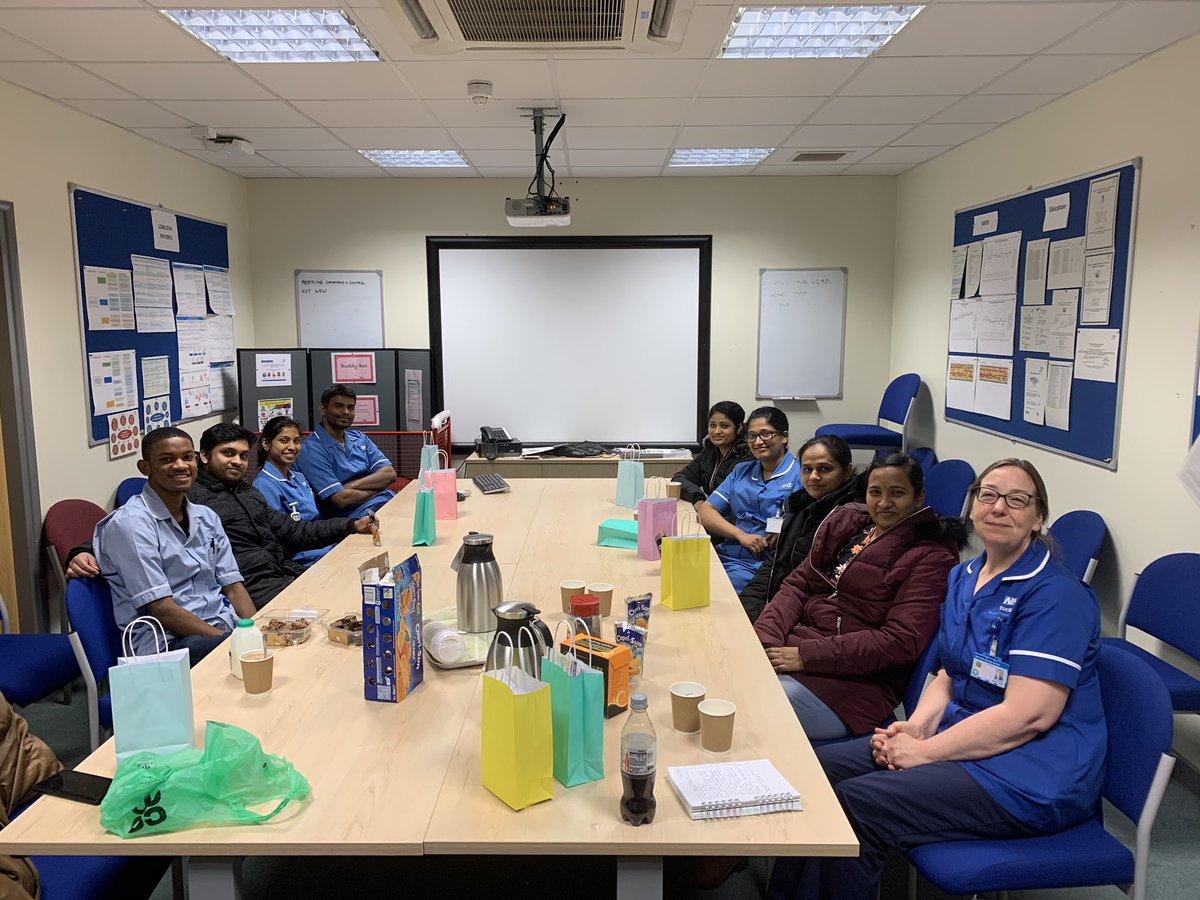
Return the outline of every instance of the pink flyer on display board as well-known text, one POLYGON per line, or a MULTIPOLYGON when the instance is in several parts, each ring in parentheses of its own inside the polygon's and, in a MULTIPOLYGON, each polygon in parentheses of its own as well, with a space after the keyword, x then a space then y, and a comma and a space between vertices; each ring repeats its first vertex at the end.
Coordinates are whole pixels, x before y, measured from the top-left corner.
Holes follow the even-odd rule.
POLYGON ((334 352, 332 356, 332 364, 333 382, 338 383, 372 383, 376 382, 375 367, 375 353, 338 353, 334 352))
POLYGON ((358 427, 379 425, 378 395, 359 395, 356 400, 354 426, 358 427))

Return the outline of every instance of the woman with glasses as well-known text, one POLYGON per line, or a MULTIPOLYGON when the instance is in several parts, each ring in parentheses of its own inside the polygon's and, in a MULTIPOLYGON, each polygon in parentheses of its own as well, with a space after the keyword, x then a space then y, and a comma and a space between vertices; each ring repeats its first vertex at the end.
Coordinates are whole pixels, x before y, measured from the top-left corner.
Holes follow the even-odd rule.
POLYGON ((952 840, 1017 838, 1060 831, 1094 816, 1100 794, 1107 738, 1095 665, 1099 647, 1099 611, 1093 592, 1052 558, 1044 527, 1049 514, 1047 492, 1038 471, 1026 460, 1004 459, 990 465, 971 486, 971 520, 983 544, 984 554, 953 569, 939 627, 937 673, 909 718, 861 739, 821 748, 817 754, 860 841, 857 859, 780 860, 772 876, 769 897, 825 896, 875 898, 887 847, 904 851, 924 844, 952 840))
POLYGON ((866 504, 849 503, 833 511, 818 529, 807 557, 786 580, 755 622, 756 632, 809 739, 832 740, 867 733, 886 720, 898 703, 916 662, 935 633, 948 576, 966 542, 966 530, 960 518, 940 518, 924 503, 923 470, 908 454, 895 453, 873 462, 865 472, 866 504))
POLYGON ((712 406, 708 413, 707 432, 699 453, 690 463, 673 476, 672 481, 680 483, 680 499, 695 505, 704 500, 723 482, 737 464, 748 459, 750 454, 745 438, 745 412, 742 406, 732 401, 719 401, 712 406))
POLYGON ((735 590, 741 592, 762 563, 764 551, 773 544, 782 524, 783 509, 787 498, 800 487, 799 463, 787 450, 788 420, 783 412, 773 407, 760 407, 751 413, 746 425, 746 438, 753 458, 737 465, 725 480, 705 499, 696 506, 701 523, 709 533, 719 540, 715 548, 735 590))

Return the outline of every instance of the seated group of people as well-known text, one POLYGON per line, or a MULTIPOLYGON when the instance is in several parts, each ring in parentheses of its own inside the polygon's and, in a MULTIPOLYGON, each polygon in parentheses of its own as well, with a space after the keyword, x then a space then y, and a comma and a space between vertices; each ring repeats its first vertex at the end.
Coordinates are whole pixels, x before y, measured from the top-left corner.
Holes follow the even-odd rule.
POLYGON ((776 673, 809 738, 828 742, 816 752, 861 843, 857 859, 778 859, 767 895, 772 898, 875 898, 886 851, 951 840, 1029 836, 1061 830, 1092 816, 1099 801, 1107 738, 1095 665, 1099 644, 1099 608, 1093 591, 1057 562, 1045 526, 1050 513, 1046 487, 1031 462, 1006 458, 989 465, 971 486, 969 519, 985 551, 976 560, 958 562, 968 534, 963 519, 937 516, 924 502, 922 467, 905 453, 883 456, 856 475, 849 447, 837 436, 817 436, 802 445, 798 459, 787 450, 788 422, 782 411, 765 406, 745 417, 736 402, 714 405, 703 450, 675 479, 683 483, 680 496, 694 503, 776 673), (906 721, 888 723, 919 658, 932 640, 937 644, 929 683, 906 721))
MULTIPOLYGON (((220 423, 202 433, 198 458, 190 435, 175 427, 158 428, 145 435, 137 468, 148 480, 142 492, 97 524, 92 542, 73 549, 67 570, 70 577, 103 575, 112 593, 116 623, 121 629, 143 614, 161 621, 171 649, 186 648, 193 664, 222 642, 240 618, 251 618, 345 535, 371 533, 375 510, 394 496, 395 469, 364 433, 352 429, 356 396, 351 388, 336 383, 321 396, 321 424, 301 445, 299 424, 281 416, 266 422, 258 450, 262 469, 252 486, 245 481, 253 435, 237 424, 220 423)), ((135 629, 134 646, 141 652, 154 642, 149 629, 135 629)))

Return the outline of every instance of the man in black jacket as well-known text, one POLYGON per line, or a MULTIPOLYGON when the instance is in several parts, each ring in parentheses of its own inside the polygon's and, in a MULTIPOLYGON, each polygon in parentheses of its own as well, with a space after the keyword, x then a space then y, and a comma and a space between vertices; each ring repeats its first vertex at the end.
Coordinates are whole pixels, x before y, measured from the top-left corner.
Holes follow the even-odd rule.
MULTIPOLYGON (((295 521, 273 509, 259 491, 244 481, 252 435, 238 425, 221 423, 208 428, 201 436, 200 455, 203 467, 186 495, 188 500, 212 508, 220 517, 246 588, 256 608, 261 609, 303 572, 304 567, 290 558, 295 552, 327 546, 350 534, 370 534, 372 514, 354 520, 341 518, 307 521, 295 521)), ((68 577, 94 576, 99 573, 90 543, 71 550, 68 577)))

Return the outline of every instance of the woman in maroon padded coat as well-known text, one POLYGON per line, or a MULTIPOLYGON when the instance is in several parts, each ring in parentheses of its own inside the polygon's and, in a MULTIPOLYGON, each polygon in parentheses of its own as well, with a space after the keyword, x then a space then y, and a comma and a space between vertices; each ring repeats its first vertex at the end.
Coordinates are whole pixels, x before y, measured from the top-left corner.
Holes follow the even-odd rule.
POLYGON ((905 685, 918 658, 939 627, 939 608, 946 595, 948 575, 966 541, 966 527, 960 518, 941 518, 925 504, 921 465, 905 454, 895 453, 874 462, 866 471, 866 504, 850 503, 832 512, 818 529, 808 556, 787 578, 754 627, 810 740, 829 740, 868 732, 887 719, 900 700, 905 685))

